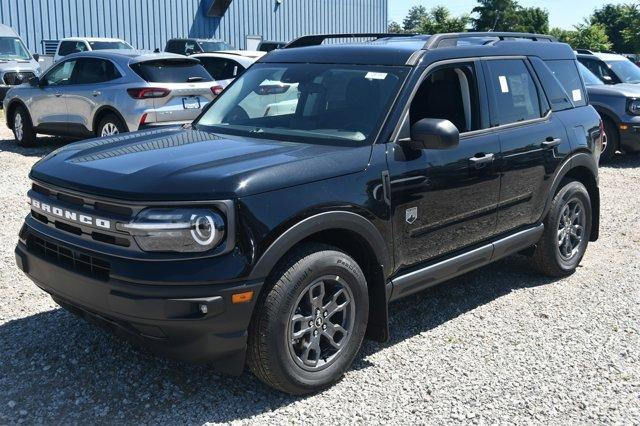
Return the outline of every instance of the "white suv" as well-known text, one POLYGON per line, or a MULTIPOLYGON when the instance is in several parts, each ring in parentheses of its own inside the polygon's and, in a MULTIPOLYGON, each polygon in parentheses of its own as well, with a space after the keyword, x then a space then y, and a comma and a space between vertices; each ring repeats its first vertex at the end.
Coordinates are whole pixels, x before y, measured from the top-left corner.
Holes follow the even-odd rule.
POLYGON ((133 50, 134 48, 128 43, 120 39, 110 38, 100 38, 78 37, 72 38, 65 38, 60 41, 54 57, 54 61, 58 61, 69 54, 97 50, 115 49, 118 50, 133 50))

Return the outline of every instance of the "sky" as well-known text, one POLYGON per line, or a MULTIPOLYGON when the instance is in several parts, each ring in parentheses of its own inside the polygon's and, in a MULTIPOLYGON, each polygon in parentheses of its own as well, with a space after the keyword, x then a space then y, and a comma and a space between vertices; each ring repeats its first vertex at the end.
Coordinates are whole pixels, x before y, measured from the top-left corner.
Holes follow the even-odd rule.
MULTIPOLYGON (((519 4, 524 7, 539 7, 547 9, 550 14, 550 23, 551 27, 559 27, 565 29, 572 29, 575 24, 579 23, 596 9, 601 7, 605 4, 610 3, 617 4, 634 2, 630 0, 526 0, 518 0, 519 4)), ((423 5, 428 9, 440 5, 444 5, 450 9, 455 15, 459 15, 470 12, 478 3, 473 0, 388 0, 389 8, 389 20, 401 23, 410 8, 415 5, 423 5)))

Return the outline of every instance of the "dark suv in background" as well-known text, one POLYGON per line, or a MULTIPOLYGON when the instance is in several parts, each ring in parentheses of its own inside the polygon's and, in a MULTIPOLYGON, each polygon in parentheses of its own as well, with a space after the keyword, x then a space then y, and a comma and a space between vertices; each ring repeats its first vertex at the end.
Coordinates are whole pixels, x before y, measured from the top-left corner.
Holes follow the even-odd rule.
POLYGON ((354 35, 306 36, 261 58, 226 89, 190 127, 137 132, 68 145, 45 157, 31 169, 30 211, 21 230, 16 251, 16 263, 37 284, 65 308, 159 352, 191 361, 211 361, 222 371, 240 375, 247 361, 252 371, 267 384, 290 394, 315 392, 339 380, 355 358, 365 336, 382 341, 389 337, 387 304, 514 253, 527 250, 539 272, 556 278, 573 273, 591 242, 599 237, 598 161, 604 132, 597 112, 589 105, 571 48, 546 36, 508 33, 465 33, 429 36, 361 35, 371 42, 321 45, 328 39, 354 35))
POLYGON ((233 46, 221 40, 213 39, 181 38, 175 38, 168 41, 165 47, 165 52, 184 55, 188 56, 197 53, 205 53, 223 51, 234 50, 233 46))

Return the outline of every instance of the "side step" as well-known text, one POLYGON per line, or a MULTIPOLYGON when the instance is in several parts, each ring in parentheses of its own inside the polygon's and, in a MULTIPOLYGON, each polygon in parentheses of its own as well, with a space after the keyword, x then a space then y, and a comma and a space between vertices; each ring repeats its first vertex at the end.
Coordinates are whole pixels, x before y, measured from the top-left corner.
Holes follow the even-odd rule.
POLYGON ((544 230, 544 225, 540 224, 532 228, 521 231, 517 233, 470 251, 410 273, 396 277, 391 281, 392 289, 390 302, 415 293, 476 269, 492 262, 530 247, 539 241, 544 230))

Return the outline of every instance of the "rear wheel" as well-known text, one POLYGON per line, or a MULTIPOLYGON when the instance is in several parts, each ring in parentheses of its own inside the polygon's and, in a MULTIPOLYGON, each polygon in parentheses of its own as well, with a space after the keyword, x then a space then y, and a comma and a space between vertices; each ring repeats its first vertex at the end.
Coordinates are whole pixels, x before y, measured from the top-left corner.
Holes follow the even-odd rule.
POLYGON ((350 366, 360 347, 364 337, 368 316, 368 297, 366 280, 359 266, 351 257, 331 246, 315 244, 300 247, 297 254, 289 257, 273 275, 273 284, 265 288, 250 328, 249 341, 249 365, 254 374, 265 383, 287 393, 300 395, 318 391, 336 382, 350 366))
POLYGON ((34 129, 29 115, 25 108, 19 105, 14 111, 13 120, 13 132, 17 145, 25 147, 34 145, 36 139, 36 133, 34 129))
POLYGON ((581 261, 586 251, 591 230, 592 220, 592 214, 590 198, 587 190, 582 183, 575 181, 565 181, 553 200, 551 208, 544 222, 545 227, 544 232, 534 251, 533 260, 538 270, 546 275, 554 277, 563 277, 573 273, 581 261))
POLYGON ((604 126, 607 142, 605 147, 601 154, 600 161, 605 162, 610 161, 613 157, 619 145, 619 134, 616 125, 610 119, 604 119, 604 126))
POLYGON ((98 126, 96 129, 96 136, 101 137, 106 137, 115 135, 121 133, 127 132, 127 128, 125 124, 114 114, 109 113, 104 116, 99 122, 98 126))

